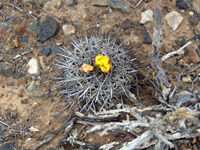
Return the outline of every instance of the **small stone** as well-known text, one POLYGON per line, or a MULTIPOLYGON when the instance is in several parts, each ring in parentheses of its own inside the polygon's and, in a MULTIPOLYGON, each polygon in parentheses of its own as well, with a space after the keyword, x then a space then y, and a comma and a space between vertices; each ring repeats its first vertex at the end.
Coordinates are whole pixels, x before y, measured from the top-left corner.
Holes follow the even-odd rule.
POLYGON ((65 25, 62 26, 63 31, 66 36, 67 36, 71 35, 75 33, 75 27, 74 26, 65 24, 65 25))
POLYGON ((198 12, 196 13, 200 14, 200 0, 193 0, 192 3, 192 8, 193 8, 198 12))
POLYGON ((143 44, 152 44, 152 40, 150 36, 145 27, 140 31, 142 32, 143 40, 143 44))
POLYGON ((19 72, 14 72, 12 76, 12 77, 16 79, 20 78, 22 74, 19 72))
POLYGON ((129 5, 127 1, 123 0, 109 0, 107 3, 108 5, 114 8, 119 9, 125 12, 130 13, 131 13, 129 5))
POLYGON ((50 91, 49 90, 45 92, 40 92, 36 91, 30 92, 27 93, 28 97, 35 99, 35 98, 40 100, 44 100, 48 98, 49 98, 50 94, 50 91))
POLYGON ((75 5, 79 2, 76 0, 69 0, 68 5, 71 6, 75 5))
POLYGON ((142 17, 140 21, 141 24, 143 24, 148 21, 154 22, 153 21, 153 11, 151 10, 147 10, 144 12, 142 12, 141 16, 142 14, 142 17))
POLYGON ((200 141, 197 141, 196 144, 198 149, 200 149, 200 141))
POLYGON ((24 78, 20 78, 18 81, 20 84, 25 85, 26 83, 26 79, 24 78))
POLYGON ((48 57, 51 53, 51 52, 47 47, 43 47, 45 48, 42 48, 41 53, 42 56, 47 56, 48 57))
POLYGON ((200 35, 200 22, 195 26, 194 31, 195 35, 200 35))
POLYGON ((111 28, 111 26, 109 25, 103 25, 102 28, 102 33, 106 35, 110 32, 111 28))
POLYGON ((19 47, 19 41, 17 37, 16 37, 14 41, 14 43, 15 47, 19 47))
POLYGON ((185 82, 192 82, 191 77, 188 75, 184 77, 182 77, 182 81, 185 82))
POLYGON ((39 22, 37 21, 41 18, 36 19, 34 22, 33 22, 26 28, 26 32, 28 33, 35 38, 37 38, 39 30, 39 22))
POLYGON ((48 46, 52 52, 56 55, 59 53, 60 53, 61 49, 59 45, 48 44, 48 46))
POLYGON ((23 35, 25 32, 26 27, 29 25, 29 21, 25 20, 27 21, 25 21, 17 27, 16 26, 15 31, 19 34, 23 35))
POLYGON ((176 4, 180 9, 187 10, 188 7, 187 4, 185 3, 191 4, 190 3, 190 0, 186 0, 186 3, 184 1, 185 0, 176 0, 176 4))
POLYGON ((39 36, 37 40, 38 41, 42 42, 45 41, 51 37, 56 33, 58 26, 57 22, 51 17, 50 16, 46 16, 46 19, 40 24, 39 31, 39 36))
POLYGON ((29 85, 27 89, 28 91, 32 91, 40 85, 39 81, 32 81, 30 85, 29 85))
POLYGON ((190 16, 188 19, 189 22, 192 27, 196 26, 198 22, 194 17, 190 16))
POLYGON ((174 11, 173 11, 169 13, 165 16, 165 20, 166 19, 169 26, 175 31, 180 24, 182 22, 183 18, 178 12, 174 11))
POLYGON ((28 103, 28 99, 22 99, 21 102, 23 104, 27 104, 28 103))
POLYGON ((37 60, 35 59, 31 59, 28 63, 28 73, 31 74, 38 74, 39 68, 39 64, 37 60))
POLYGON ((30 48, 26 46, 26 50, 28 51, 32 51, 31 50, 30 48))
POLYGON ((192 145, 192 150, 199 150, 195 144, 192 145))
POLYGON ((193 17, 194 13, 193 11, 189 11, 188 13, 191 17, 192 15, 193 17))
POLYGON ((125 29, 134 28, 135 24, 132 22, 133 21, 127 18, 126 20, 121 23, 120 27, 123 29, 125 29))
POLYGON ((29 36, 28 35, 24 35, 26 36, 22 36, 20 39, 20 42, 25 42, 25 43, 29 42, 29 36))
POLYGON ((38 132, 39 130, 37 128, 31 127, 28 129, 32 132, 38 132))
POLYGON ((3 9, 3 4, 4 3, 0 2, 0 10, 3 9))
POLYGON ((1 37, 5 38, 7 34, 7 30, 6 27, 2 27, 0 30, 0 37, 1 37))
POLYGON ((1 64, 0 65, 0 74, 3 76, 8 77, 12 75, 14 73, 14 69, 12 65, 4 64, 5 65, 1 64))
POLYGON ((16 83, 13 81, 9 82, 7 82, 6 85, 8 86, 12 86, 16 83))

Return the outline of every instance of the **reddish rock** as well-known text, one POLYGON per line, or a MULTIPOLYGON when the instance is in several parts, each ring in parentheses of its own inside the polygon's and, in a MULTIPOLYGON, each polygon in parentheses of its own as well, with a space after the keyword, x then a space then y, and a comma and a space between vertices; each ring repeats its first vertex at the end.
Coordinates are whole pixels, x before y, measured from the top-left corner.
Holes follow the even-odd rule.
POLYGON ((18 81, 20 84, 25 85, 26 83, 26 79, 24 78, 20 78, 18 81))
POLYGON ((5 38, 7 34, 6 32, 7 30, 4 26, 2 29, 1 27, 0 33, 0 37, 1 37, 5 38))
POLYGON ((29 25, 29 21, 25 21, 17 27, 16 26, 15 31, 19 34, 23 35, 25 32, 26 27, 29 25))
POLYGON ((189 53, 189 60, 194 63, 198 63, 200 61, 200 57, 199 59, 198 55, 195 50, 191 50, 189 53))

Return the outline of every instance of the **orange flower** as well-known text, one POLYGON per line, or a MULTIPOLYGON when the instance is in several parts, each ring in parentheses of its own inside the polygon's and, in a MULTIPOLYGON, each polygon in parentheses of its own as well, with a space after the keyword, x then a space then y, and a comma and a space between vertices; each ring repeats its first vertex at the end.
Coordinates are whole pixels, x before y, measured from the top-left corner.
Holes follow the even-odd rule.
POLYGON ((95 59, 95 65, 96 65, 100 68, 102 72, 109 73, 111 71, 112 65, 112 64, 107 56, 105 56, 98 54, 95 59))
POLYGON ((83 64, 83 66, 82 64, 78 70, 80 70, 88 74, 90 72, 88 71, 92 71, 94 68, 95 67, 88 65, 90 64, 83 64))

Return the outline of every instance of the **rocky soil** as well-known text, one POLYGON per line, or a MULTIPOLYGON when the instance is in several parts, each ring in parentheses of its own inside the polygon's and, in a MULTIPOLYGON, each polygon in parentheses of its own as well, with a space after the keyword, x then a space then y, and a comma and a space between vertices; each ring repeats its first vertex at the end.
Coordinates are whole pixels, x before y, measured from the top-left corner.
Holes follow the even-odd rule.
MULTIPOLYGON (((155 20, 153 11, 156 5, 156 0, 144 0, 139 3, 139 0, 45 0, 41 1, 37 0, 5 0, 0 2, 0 74, 0 149, 34 149, 41 141, 37 139, 42 136, 48 131, 54 130, 61 126, 63 119, 51 117, 51 113, 68 115, 73 109, 65 109, 65 102, 59 97, 54 88, 56 84, 52 79, 57 74, 54 58, 60 57, 57 54, 61 51, 60 47, 69 47, 70 36, 76 37, 81 29, 87 33, 90 31, 97 32, 108 33, 112 30, 118 40, 121 41, 127 37, 124 45, 130 49, 130 55, 138 59, 133 63, 136 63, 139 70, 138 76, 139 84, 133 86, 131 92, 137 96, 143 106, 149 106, 158 105, 159 103, 155 98, 155 87, 148 81, 153 78, 152 71, 149 65, 149 53, 152 49, 152 43, 155 20)), ((162 66, 173 89, 178 81, 179 75, 185 68, 187 72, 182 77, 177 90, 181 91, 185 90, 191 92, 196 92, 198 99, 197 104, 200 98, 200 41, 200 0, 186 0, 186 2, 179 0, 157 0, 161 8, 162 16, 163 33, 162 46, 160 52, 160 59, 166 54, 176 51, 189 42, 190 42, 183 50, 163 61, 162 66)), ((80 140, 95 144, 99 146, 106 143, 127 138, 122 135, 112 135, 104 137, 99 137, 97 131, 85 137, 83 135, 77 138, 80 140)), ((200 148, 200 138, 197 137, 192 139, 186 139, 178 140, 178 149, 196 150, 200 148)), ((63 133, 59 133, 54 139, 43 146, 39 149, 49 149, 53 147, 62 136, 63 133)), ((79 149, 78 145, 73 146, 66 143, 62 148, 69 149, 79 149)), ((134 106, 132 102, 124 100, 124 104, 134 106)), ((74 130, 82 128, 79 124, 76 124, 74 130)))

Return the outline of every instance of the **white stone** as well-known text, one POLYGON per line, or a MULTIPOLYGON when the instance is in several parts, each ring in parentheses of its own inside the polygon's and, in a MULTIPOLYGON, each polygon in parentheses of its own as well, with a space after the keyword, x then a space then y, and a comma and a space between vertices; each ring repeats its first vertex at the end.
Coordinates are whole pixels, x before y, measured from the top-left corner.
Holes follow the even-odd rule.
POLYGON ((142 17, 140 21, 141 24, 143 24, 148 21, 152 21, 153 23, 153 11, 151 10, 147 10, 144 12, 142 12, 141 16, 142 14, 142 17))
POLYGON ((173 30, 174 31, 175 31, 182 21, 184 17, 181 16, 178 12, 174 11, 173 11, 169 13, 165 16, 165 20, 166 19, 168 24, 173 30))
POLYGON ((75 33, 75 27, 74 26, 65 24, 65 25, 62 26, 63 31, 66 36, 67 36, 71 35, 75 33))
POLYGON ((31 127, 28 129, 32 132, 38 132, 39 130, 33 127, 31 127))
POLYGON ((191 16, 195 15, 194 14, 194 13, 195 12, 191 11, 187 13, 191 16))
POLYGON ((31 59, 28 63, 28 73, 31 74, 38 74, 39 68, 39 64, 37 60, 35 59, 31 59))

